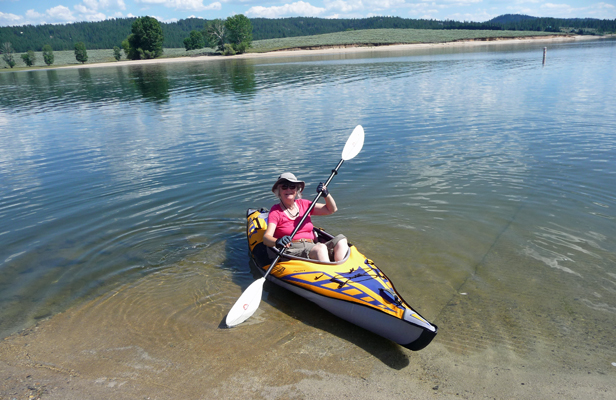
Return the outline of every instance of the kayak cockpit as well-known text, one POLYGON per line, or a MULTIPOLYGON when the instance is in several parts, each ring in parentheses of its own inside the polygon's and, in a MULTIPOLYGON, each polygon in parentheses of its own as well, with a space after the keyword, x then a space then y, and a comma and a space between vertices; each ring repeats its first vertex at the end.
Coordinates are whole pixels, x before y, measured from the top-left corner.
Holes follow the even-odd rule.
MULTIPOLYGON (((328 265, 340 265, 345 263, 349 258, 351 251, 351 244, 349 244, 349 249, 342 260, 338 261, 323 261, 307 258, 290 255, 284 253, 281 258, 284 262, 284 260, 295 260, 302 261, 310 263, 328 265)), ((325 243, 330 240, 334 238, 334 236, 326 232, 320 228, 315 227, 313 230, 315 234, 316 241, 320 243, 325 243)), ((276 248, 270 248, 271 252, 275 254, 279 254, 280 250, 276 248)), ((273 262, 275 257, 270 257, 270 261, 273 262)))
MULTIPOLYGON (((259 266, 267 265, 271 264, 279 253, 278 248, 268 248, 263 242, 263 236, 266 230, 268 221, 269 210, 265 208, 259 209, 248 209, 247 214, 248 221, 247 228, 247 234, 250 250, 253 255, 257 259, 259 266)), ((322 261, 283 254, 281 261, 290 260, 294 260, 323 265, 340 265, 345 263, 350 257, 352 245, 349 242, 349 250, 345 256, 341 261, 322 261)), ((315 240, 321 243, 325 243, 335 237, 319 227, 314 227, 315 240)))

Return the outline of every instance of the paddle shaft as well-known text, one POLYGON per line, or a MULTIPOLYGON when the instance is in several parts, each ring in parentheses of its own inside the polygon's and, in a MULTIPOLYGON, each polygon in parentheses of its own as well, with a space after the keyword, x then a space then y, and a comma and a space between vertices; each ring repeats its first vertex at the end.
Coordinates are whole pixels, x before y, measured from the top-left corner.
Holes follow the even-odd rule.
MULTIPOLYGON (((302 226, 305 220, 310 214, 317 202, 320 198, 323 192, 319 192, 315 198, 306 212, 301 219, 299 223, 290 235, 292 239, 297 232, 302 226)), ((284 253, 288 247, 283 247, 262 278, 266 278, 277 263, 284 253)), ((344 162, 344 159, 341 159, 335 169, 333 169, 331 174, 328 179, 324 185, 327 187, 333 178, 338 172, 338 170, 344 162)))

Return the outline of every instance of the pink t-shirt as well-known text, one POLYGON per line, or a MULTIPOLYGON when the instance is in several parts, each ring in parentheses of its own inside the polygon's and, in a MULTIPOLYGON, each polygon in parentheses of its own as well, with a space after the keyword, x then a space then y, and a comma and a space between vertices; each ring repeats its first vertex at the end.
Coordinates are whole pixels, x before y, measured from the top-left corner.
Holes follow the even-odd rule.
MULTIPOLYGON (((310 206, 311 202, 304 199, 297 199, 296 203, 299 209, 299 216, 294 220, 290 219, 279 204, 274 205, 269 212, 268 223, 272 223, 276 224, 276 229, 274 233, 274 238, 280 238, 286 235, 290 235, 299 223, 302 217, 310 206)), ((309 239, 313 240, 315 238, 313 230, 313 225, 309 214, 304 223, 293 238, 294 240, 303 239, 309 239)))

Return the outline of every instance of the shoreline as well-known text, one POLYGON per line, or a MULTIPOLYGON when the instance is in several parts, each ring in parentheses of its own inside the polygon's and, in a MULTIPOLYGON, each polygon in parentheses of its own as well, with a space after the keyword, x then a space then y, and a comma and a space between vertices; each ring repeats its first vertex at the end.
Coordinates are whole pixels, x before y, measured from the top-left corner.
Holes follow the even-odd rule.
POLYGON ((81 64, 25 69, 18 71, 45 71, 55 69, 101 68, 105 67, 158 64, 168 64, 184 62, 196 62, 243 59, 255 59, 304 56, 311 55, 354 54, 373 52, 403 51, 450 47, 471 47, 516 44, 541 43, 556 43, 605 39, 613 37, 612 35, 598 36, 576 35, 567 36, 556 35, 554 36, 540 36, 508 38, 467 39, 448 42, 401 44, 381 44, 368 46, 354 45, 321 46, 315 47, 275 50, 262 53, 245 53, 233 56, 213 55, 187 56, 141 60, 126 60, 86 64, 81 64))

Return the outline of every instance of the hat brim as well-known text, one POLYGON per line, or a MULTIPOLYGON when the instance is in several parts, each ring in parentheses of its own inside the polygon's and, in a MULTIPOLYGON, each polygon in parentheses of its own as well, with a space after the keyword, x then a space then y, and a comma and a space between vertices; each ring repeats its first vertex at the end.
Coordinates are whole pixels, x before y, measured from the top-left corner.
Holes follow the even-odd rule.
POLYGON ((279 178, 273 186, 272 188, 272 192, 275 192, 279 184, 286 182, 298 184, 300 187, 299 192, 303 191, 305 187, 305 182, 300 180, 295 180, 284 178, 279 178))

